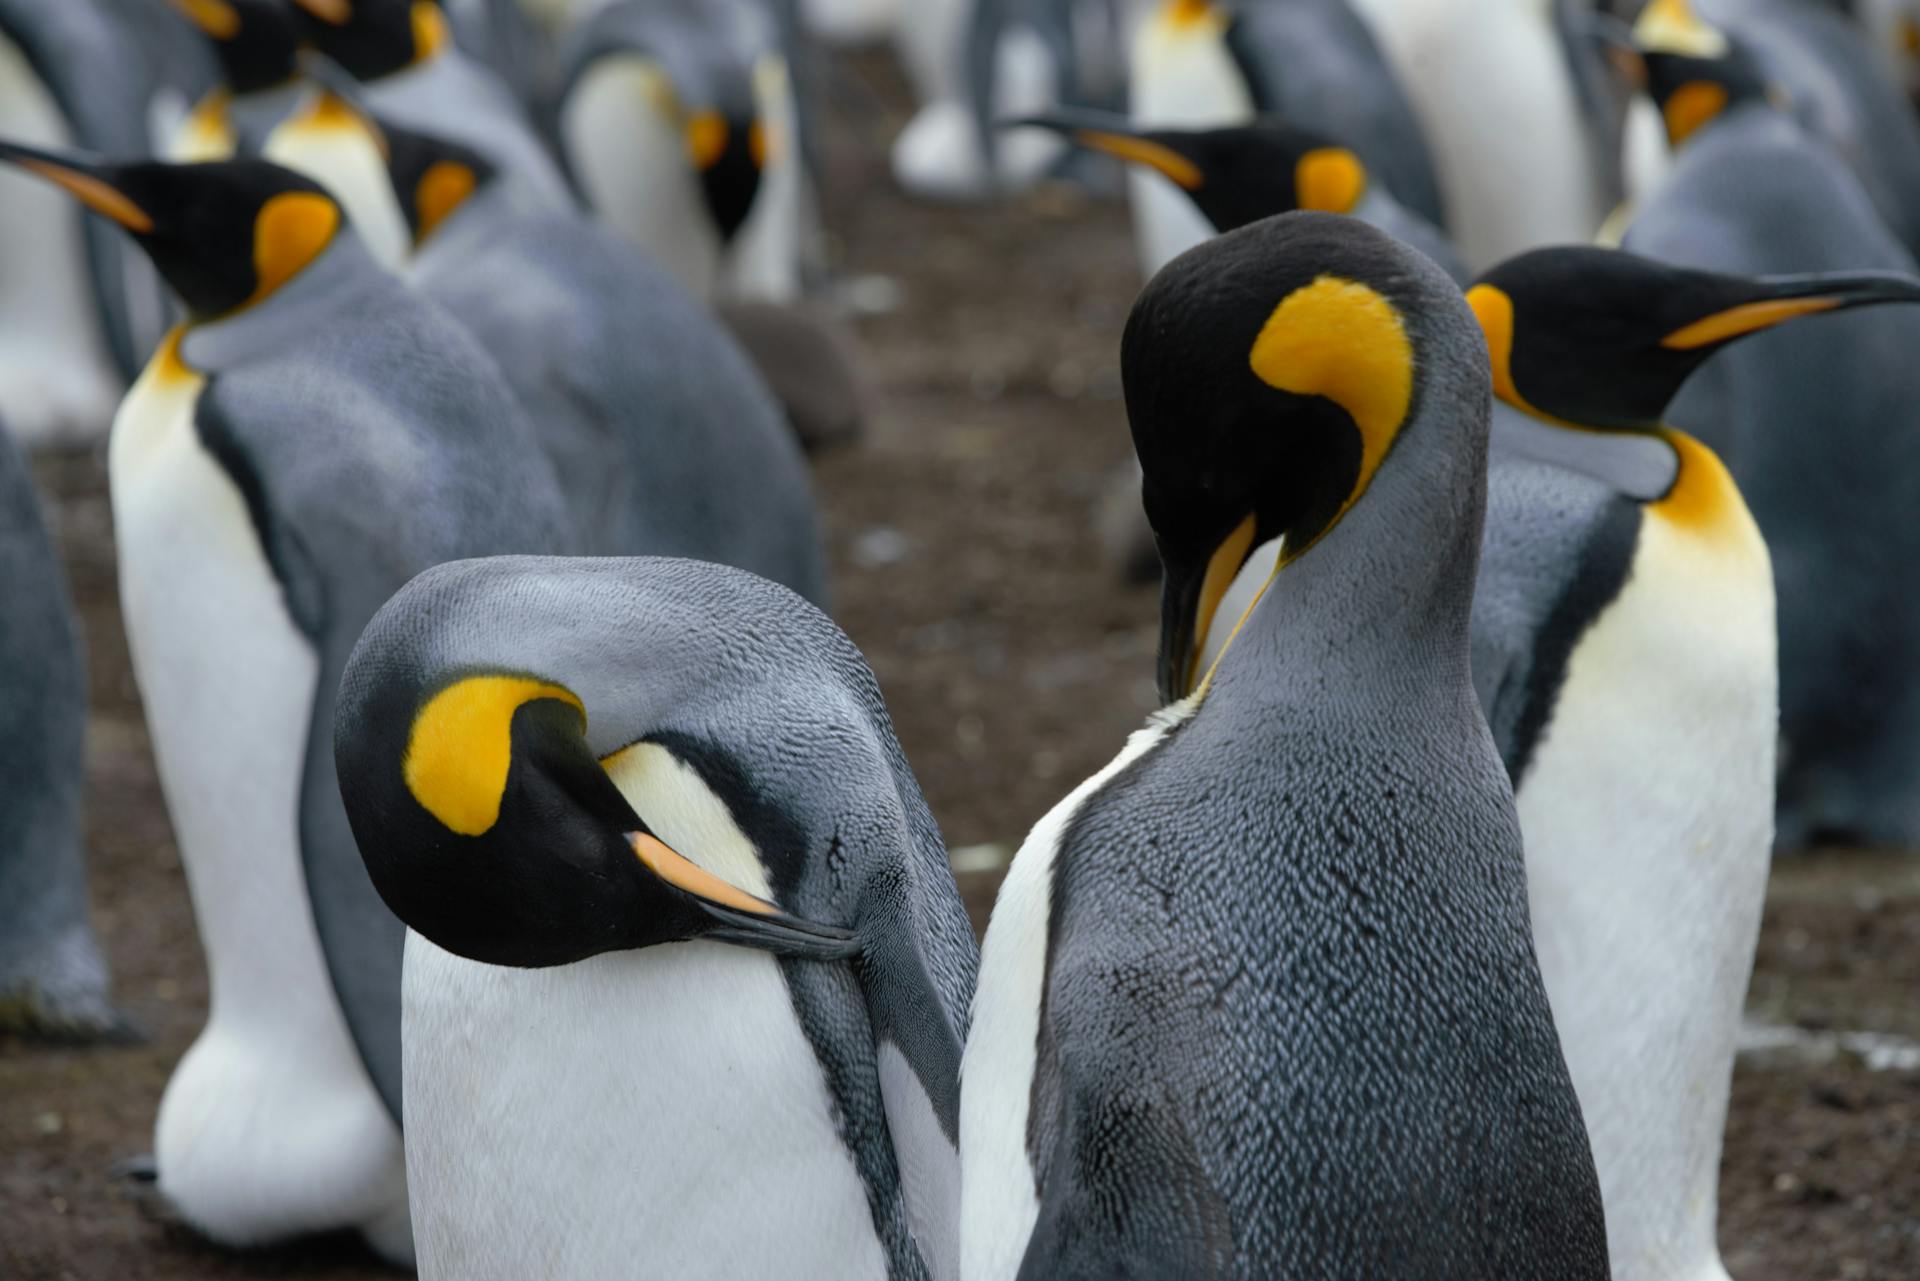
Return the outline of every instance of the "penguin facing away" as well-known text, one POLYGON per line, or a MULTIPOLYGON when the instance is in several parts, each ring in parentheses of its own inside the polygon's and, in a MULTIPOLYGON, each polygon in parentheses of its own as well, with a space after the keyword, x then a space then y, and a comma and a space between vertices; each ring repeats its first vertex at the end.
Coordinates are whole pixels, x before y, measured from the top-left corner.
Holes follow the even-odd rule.
MULTIPOLYGON (((1920 440, 1887 426, 1909 420, 1920 385, 1909 354, 1920 344, 1920 313, 1903 307, 1870 316, 1820 315, 1779 333, 1763 333, 1713 358, 1680 392, 1669 415, 1724 455, 1769 543, 1779 608, 1781 767, 1777 783, 1776 842, 1784 849, 1825 842, 1907 846, 1920 838, 1920 689, 1910 658, 1920 647, 1920 609, 1905 586, 1920 544, 1906 515, 1920 470, 1920 440)), ((1737 36, 1696 54, 1648 53, 1649 85, 1680 143, 1672 172, 1627 229, 1626 248, 1685 267, 1745 276, 1876 270, 1911 276, 1920 272, 1834 152, 1771 101, 1763 74, 1737 36)))
POLYGON ((955 1276, 957 1073, 977 955, 941 839, 892 732, 877 685, 853 646, 826 617, 786 590, 736 569, 688 560, 504 558, 442 566, 411 582, 368 626, 344 679, 336 742, 343 793, 374 883, 409 927, 405 989, 408 1155, 423 1278, 631 1277, 637 1258, 659 1276, 926 1278, 955 1276))
POLYGON ((498 363, 553 461, 588 553, 681 555, 738 566, 772 579, 819 603, 825 600, 825 564, 806 462, 771 395, 721 325, 644 255, 578 213, 524 213, 506 197, 486 160, 464 146, 381 123, 391 183, 419 245, 407 279, 471 331, 498 363))
POLYGON ((309 1232, 355 1227, 389 1259, 412 1258, 398 1127, 400 928, 368 883, 339 799, 331 749, 334 692, 352 642, 390 592, 422 568, 463 554, 570 548, 558 486, 495 368, 463 330, 373 264, 330 198, 311 181, 260 160, 182 166, 148 162, 116 164, 6 145, 0 158, 53 182, 133 235, 184 303, 190 319, 168 339, 123 403, 110 439, 109 472, 130 651, 213 982, 209 1023, 170 1079, 155 1129, 159 1187, 188 1222, 226 1245, 252 1245, 309 1232))
POLYGON ((304 89, 298 61, 301 34, 286 0, 170 0, 211 45, 220 68, 222 82, 206 92, 183 121, 166 148, 166 159, 182 162, 223 159, 259 153, 269 132, 297 108, 304 89))
POLYGON ((1130 318, 1121 354, 1128 409, 1165 565, 1162 691, 1194 693, 1156 715, 1114 762, 1043 818, 1014 861, 988 929, 962 1076, 963 1277, 1224 1276, 1605 1278, 1606 1242, 1592 1160, 1532 952, 1520 838, 1507 779, 1474 698, 1469 667, 1469 610, 1480 543, 1489 378, 1485 349, 1457 287, 1426 259, 1359 220, 1300 211, 1220 236, 1177 260, 1149 285, 1130 318), (1190 638, 1211 626, 1221 593, 1251 548, 1281 536, 1280 563, 1208 672, 1191 673, 1190 638))
POLYGON ((1353 215, 1423 252, 1463 286, 1471 279, 1445 234, 1372 181, 1364 163, 1355 152, 1322 133, 1271 120, 1204 129, 1140 129, 1118 116, 1088 111, 1057 111, 1012 122, 1057 131, 1075 144, 1157 172, 1185 192, 1216 232, 1229 231, 1276 214, 1302 209, 1353 215))
POLYGON ((1691 373, 1718 351, 1775 327, 1843 309, 1920 300, 1920 281, 1857 273, 1755 279, 1689 271, 1625 253, 1572 247, 1529 253, 1493 269, 1467 295, 1487 334, 1498 397, 1489 517, 1474 618, 1474 681, 1515 786, 1526 851, 1535 946, 1602 1180, 1614 1281, 1663 1281, 1722 1276, 1715 1231, 1717 1179, 1733 1059, 1770 864, 1777 695, 1773 586, 1766 547, 1728 471, 1705 445, 1661 424, 1662 412, 1691 373))
POLYGON ((0 429, 0 583, 7 607, 0 611, 0 794, 8 798, 0 810, 0 1031, 69 1040, 120 1039, 131 1029, 110 1002, 108 968, 88 919, 81 816, 87 700, 85 672, 78 627, 62 571, 39 507, 27 460, 0 429))

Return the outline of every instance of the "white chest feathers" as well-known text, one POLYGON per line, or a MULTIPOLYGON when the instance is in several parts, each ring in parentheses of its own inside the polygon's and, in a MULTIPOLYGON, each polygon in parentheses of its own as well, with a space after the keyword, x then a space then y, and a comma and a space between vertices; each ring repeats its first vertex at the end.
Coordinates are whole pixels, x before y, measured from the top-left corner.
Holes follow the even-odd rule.
POLYGON ((412 236, 391 183, 384 156, 368 128, 346 106, 324 95, 318 95, 308 106, 273 129, 263 145, 264 157, 317 181, 339 201, 354 229, 376 262, 390 271, 398 269, 411 253, 412 236))
MULTIPOLYGON (((577 1281, 637 1278, 883 1277, 887 1271, 861 1180, 836 1128, 830 1095, 773 957, 715 942, 671 944, 548 969, 520 970, 469 963, 410 933, 403 981, 407 1153, 422 1277, 434 1281, 565 1277, 577 1281)), ((662 839, 716 874, 756 894, 769 893, 759 857, 716 797, 662 748, 641 743, 607 760, 608 772, 662 839)))

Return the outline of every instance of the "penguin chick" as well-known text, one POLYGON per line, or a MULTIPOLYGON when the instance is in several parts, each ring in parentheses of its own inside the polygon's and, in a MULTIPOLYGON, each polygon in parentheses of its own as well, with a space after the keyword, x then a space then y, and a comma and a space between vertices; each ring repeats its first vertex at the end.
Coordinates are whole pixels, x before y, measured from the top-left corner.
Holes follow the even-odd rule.
POLYGON ((1520 838, 1509 785, 1472 693, 1468 617, 1481 537, 1489 383, 1485 349, 1457 287, 1428 259, 1360 220, 1299 211, 1225 234, 1178 258, 1148 285, 1125 328, 1121 371, 1148 507, 1165 564, 1162 686, 1191 696, 1155 716, 1116 759, 1043 818, 1015 859, 987 930, 962 1090, 962 1275, 970 1280, 1129 1276, 1605 1279, 1608 1270, 1598 1184, 1532 951, 1520 838), (1250 548, 1282 537, 1276 568, 1207 673, 1191 672, 1190 645, 1250 548))
POLYGON ((424 1279, 628 1278, 637 1259, 664 1276, 913 1278, 954 1276, 958 1063, 977 952, 938 832, 895 740, 876 682, 850 642, 826 617, 787 590, 735 569, 686 560, 504 558, 444 566, 409 583, 366 629, 343 681, 336 744, 343 793, 373 882, 409 927, 405 992, 408 1155, 424 1279))
POLYGON ((1250 124, 1206 129, 1149 129, 1132 127, 1124 117, 1089 111, 1057 111, 1011 123, 1053 130, 1079 145, 1159 173, 1184 191, 1217 232, 1227 232, 1276 214, 1302 209, 1357 216, 1428 255, 1462 286, 1472 279, 1444 234, 1371 180, 1365 165, 1353 150, 1314 130, 1294 128, 1278 120, 1258 120, 1250 124))
POLYGON ((222 83, 207 92, 182 122, 167 149, 167 158, 180 162, 225 159, 238 155, 258 153, 268 133, 296 108, 302 88, 298 62, 300 35, 287 0, 170 0, 174 8, 190 21, 211 46, 220 68, 222 83))
POLYGON ((806 463, 768 390, 722 326, 644 255, 578 213, 527 213, 511 200, 482 156, 456 143, 380 123, 393 191, 406 211, 418 246, 408 279, 476 336, 504 371, 555 466, 581 530, 581 547, 594 554, 687 556, 747 568, 819 602, 825 599, 824 558, 806 463))
POLYGON ((124 400, 110 437, 109 473, 128 645, 212 980, 208 1024, 170 1079, 155 1128, 159 1188, 188 1222, 222 1244, 244 1246, 352 1227, 389 1259, 412 1259, 398 1118, 401 927, 375 895, 347 828, 330 751, 335 691, 350 647, 381 602, 419 570, 466 554, 572 550, 558 487, 496 368, 458 325, 375 266, 330 197, 310 180, 259 159, 203 164, 118 163, 1 144, 0 159, 54 183, 131 235, 178 296, 187 314, 124 400))

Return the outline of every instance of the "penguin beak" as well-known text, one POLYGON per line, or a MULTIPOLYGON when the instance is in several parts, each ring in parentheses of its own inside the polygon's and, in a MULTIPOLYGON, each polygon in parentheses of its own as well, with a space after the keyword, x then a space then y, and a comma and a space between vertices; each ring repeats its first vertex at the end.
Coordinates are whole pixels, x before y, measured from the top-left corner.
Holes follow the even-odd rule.
POLYGON ((689 898, 716 923, 702 936, 748 946, 782 956, 819 960, 844 960, 857 952, 859 945, 851 931, 790 916, 771 903, 735 887, 685 858, 649 832, 628 832, 624 838, 644 868, 659 882, 689 898))
POLYGON ((1257 544, 1257 520, 1250 514, 1216 546, 1204 565, 1166 563, 1163 589, 1161 646, 1157 664, 1159 692, 1164 703, 1172 703, 1193 693, 1203 682, 1199 664, 1214 629, 1220 624, 1219 611, 1222 600, 1257 544))
POLYGON ((1188 192, 1202 187, 1205 175, 1197 163, 1174 146, 1167 134, 1134 130, 1124 118, 1104 113, 1080 111, 1055 111, 1004 121, 1000 128, 1030 127, 1051 130, 1080 147, 1108 154, 1126 163, 1152 169, 1188 192))
POLYGON ((1802 316, 1861 307, 1899 303, 1920 303, 1920 281, 1891 273, 1823 274, 1773 277, 1754 280, 1742 301, 1710 311, 1661 337, 1660 346, 1682 352, 1711 348, 1802 316))
POLYGON ((0 160, 32 173, 61 187, 88 208, 136 234, 150 234, 155 228, 154 218, 115 184, 112 167, 92 158, 60 154, 11 143, 0 142, 0 160))
POLYGON ((730 241, 749 216, 757 194, 766 155, 766 139, 763 125, 755 118, 730 118, 715 110, 703 110, 692 115, 687 121, 686 136, 689 155, 700 176, 703 195, 724 242, 730 241))

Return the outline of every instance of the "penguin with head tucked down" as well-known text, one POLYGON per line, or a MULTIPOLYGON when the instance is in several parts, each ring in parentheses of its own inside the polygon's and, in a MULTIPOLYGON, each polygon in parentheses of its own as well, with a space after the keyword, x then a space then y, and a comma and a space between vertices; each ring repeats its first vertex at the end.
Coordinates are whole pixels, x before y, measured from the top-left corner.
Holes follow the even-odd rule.
POLYGON ((305 88, 299 66, 300 30, 287 0, 170 0, 173 5, 208 40, 220 67, 221 83, 207 92, 179 127, 167 148, 167 159, 178 161, 216 160, 260 153, 269 132, 296 109, 305 88))
MULTIPOLYGON (((1442 229, 1447 226, 1439 185, 1421 124, 1368 27, 1344 0, 1245 0, 1241 3, 1216 3, 1211 0, 1166 0, 1134 34, 1130 79, 1131 113, 1140 127, 1213 126, 1243 123, 1266 114, 1343 141, 1364 161, 1373 178, 1399 201, 1442 229)), ((1176 254, 1207 238, 1205 222, 1183 194, 1158 173, 1138 172, 1130 177, 1144 273, 1150 275, 1176 254)))
POLYGON ((212 979, 209 1024, 171 1077, 155 1128, 159 1186, 187 1221, 222 1243, 244 1245, 352 1226, 393 1259, 411 1257, 399 1127, 399 925, 373 892, 347 826, 331 755, 334 694, 351 645, 383 600, 420 569, 458 556, 572 548, 556 480, 494 365, 457 324, 374 265, 330 197, 311 181, 261 160, 201 164, 113 163, 7 145, 0 158, 52 182, 125 229, 153 260, 188 312, 123 402, 110 438, 109 473, 129 648, 212 979))
POLYGON ((774 22, 753 0, 612 0, 570 32, 564 50, 558 126, 566 158, 588 205, 622 236, 650 253, 699 298, 748 297, 786 301, 798 296, 812 206, 790 79, 774 22))
MULTIPOLYGON (((1761 334, 1710 360, 1679 394, 1670 416, 1723 454, 1769 544, 1779 608, 1781 756, 1777 793, 1777 842, 1788 849, 1826 841, 1907 847, 1920 840, 1920 686, 1911 657, 1920 650, 1920 601, 1905 587, 1920 549, 1920 532, 1908 517, 1920 470, 1920 434, 1888 428, 1910 420, 1920 381, 1911 353, 1920 347, 1920 311, 1898 308, 1868 316, 1817 316, 1780 333, 1761 334)), ((1845 164, 1768 95, 1769 80, 1739 37, 1699 24, 1667 29, 1647 55, 1649 84, 1678 147, 1673 169, 1626 230, 1625 248, 1684 267, 1746 276, 1870 270, 1920 274, 1845 164)))
POLYGON ((1365 164, 1354 151, 1322 133, 1273 120, 1204 129, 1151 129, 1134 127, 1123 117, 1088 111, 1057 111, 1012 122, 1057 131, 1079 146, 1108 154, 1130 164, 1157 172, 1183 191, 1217 232, 1229 231, 1277 214, 1303 209, 1356 216, 1424 253, 1463 286, 1471 279, 1448 238, 1426 219, 1403 205, 1371 180, 1365 164))
POLYGON ((958 1065, 977 953, 939 834, 895 738, 876 683, 851 642, 824 616, 789 591, 738 570, 688 560, 510 558, 445 565, 411 582, 368 626, 343 680, 336 743, 343 794, 373 882, 408 926, 405 989, 407 1150, 423 1279, 486 1281, 549 1275, 604 1281, 646 1272, 677 1277, 951 1278, 956 1275, 958 1065))
POLYGON ((578 213, 524 213, 503 192, 490 165, 474 150, 381 123, 391 182, 418 245, 407 279, 472 332, 500 365, 551 458, 579 523, 582 549, 593 554, 690 556, 749 569, 823 603, 826 573, 805 460, 771 396, 721 325, 644 255, 578 213))
POLYGON ((1488 337, 1497 396, 1488 521, 1474 615, 1474 682, 1517 791, 1536 949, 1601 1179, 1614 1281, 1684 1281, 1723 1276, 1715 1234, 1717 1175, 1733 1058, 1771 858, 1777 679, 1773 585, 1766 546, 1727 470, 1706 446, 1661 422, 1683 381, 1718 351, 1785 323, 1849 308, 1920 300, 1920 281, 1863 273, 1750 279, 1693 271, 1610 250, 1567 248, 1532 252, 1494 268, 1467 295, 1488 337))
POLYGON ((474 148, 499 170, 503 185, 530 208, 572 208, 575 202, 559 167, 519 100, 500 77, 454 45, 446 16, 434 0, 293 0, 305 39, 364 85, 367 108, 404 126, 444 135, 474 148))
POLYGON ((108 969, 88 919, 81 810, 87 694, 79 631, 62 570, 43 519, 26 459, 0 428, 0 584, 7 605, 0 613, 0 794, 8 798, 0 810, 0 1032, 77 1040, 124 1037, 130 1028, 110 1002, 108 969))
POLYGON ((1015 859, 989 923, 962 1073, 962 1273, 971 1280, 1132 1276, 1605 1279, 1608 1265, 1598 1184, 1532 949, 1520 836, 1509 784, 1475 699, 1469 667, 1469 614, 1481 539, 1489 392, 1486 350, 1457 286, 1427 259, 1357 219, 1301 212, 1253 224, 1182 255, 1149 284, 1128 321, 1121 357, 1128 411, 1166 571, 1159 679, 1171 705, 1037 826, 1015 859), (1219 613, 1222 594, 1253 549, 1278 538, 1277 566, 1236 622, 1219 613), (1197 638, 1219 627, 1233 636, 1207 669, 1196 668, 1197 638))

